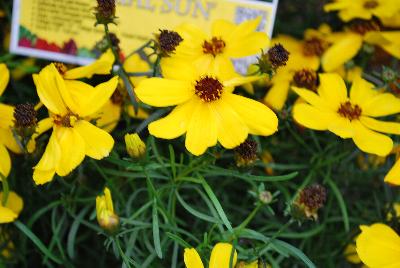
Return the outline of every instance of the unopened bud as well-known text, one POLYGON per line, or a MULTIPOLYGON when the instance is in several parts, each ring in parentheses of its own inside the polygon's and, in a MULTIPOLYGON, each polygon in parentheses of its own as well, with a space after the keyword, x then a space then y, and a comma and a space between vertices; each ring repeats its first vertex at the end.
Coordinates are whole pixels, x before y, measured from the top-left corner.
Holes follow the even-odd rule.
POLYGON ((258 62, 257 64, 261 73, 263 73, 271 75, 280 67, 285 66, 289 58, 289 54, 291 54, 280 44, 276 44, 265 53, 266 52, 262 52, 261 56, 258 58, 258 62))
POLYGON ((236 164, 239 167, 252 165, 258 157, 257 154, 257 144, 254 140, 247 139, 247 140, 234 149, 235 153, 236 164))
POLYGON ((157 48, 159 50, 158 53, 162 55, 167 57, 174 53, 177 47, 183 40, 183 39, 178 33, 174 31, 164 30, 158 30, 161 32, 158 34, 156 34, 157 48))
POLYGON ((267 204, 271 203, 272 201, 272 196, 271 192, 267 191, 261 191, 259 194, 259 199, 262 203, 267 204))
POLYGON ((101 228, 110 233, 113 233, 118 229, 119 225, 119 217, 114 212, 113 203, 110 190, 107 188, 104 189, 104 194, 96 197, 96 213, 98 222, 101 228))
POLYGON ((130 157, 135 158, 133 159, 141 158, 146 152, 146 146, 144 142, 142 141, 137 133, 133 134, 127 134, 125 135, 125 139, 126 149, 130 157))

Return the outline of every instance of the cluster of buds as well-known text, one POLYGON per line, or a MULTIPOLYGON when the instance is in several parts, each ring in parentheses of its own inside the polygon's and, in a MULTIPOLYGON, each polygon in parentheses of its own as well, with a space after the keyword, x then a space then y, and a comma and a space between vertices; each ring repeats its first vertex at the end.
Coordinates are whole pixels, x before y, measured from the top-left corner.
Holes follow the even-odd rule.
POLYGON ((175 51, 178 46, 183 40, 183 39, 177 32, 168 30, 161 30, 160 28, 159 33, 155 34, 155 49, 156 53, 162 57, 168 57, 175 53, 175 51))
POLYGON ((256 64, 259 68, 259 72, 265 74, 272 76, 278 68, 286 65, 288 60, 289 60, 289 55, 290 53, 280 44, 276 44, 266 52, 262 51, 261 55, 258 59, 258 63, 256 64))
POLYGON ((234 149, 236 163, 238 167, 243 167, 252 165, 258 158, 257 151, 258 146, 256 142, 253 140, 247 139, 247 140, 234 149))
POLYGON ((97 0, 97 4, 99 4, 95 8, 96 25, 99 24, 105 24, 115 23, 114 21, 116 18, 115 14, 116 12, 116 7, 115 0, 97 0))
POLYGON ((129 156, 134 159, 138 159, 143 157, 145 155, 146 151, 146 146, 144 142, 142 141, 137 133, 133 133, 135 134, 127 134, 125 135, 125 139, 126 149, 129 156))
POLYGON ((14 130, 20 139, 22 147, 25 147, 36 130, 38 122, 37 121, 37 113, 33 104, 28 103, 24 104, 16 104, 14 111, 14 130))
POLYGON ((326 188, 317 184, 315 185, 308 186, 299 192, 297 197, 291 206, 291 213, 294 218, 301 220, 307 219, 311 219, 318 220, 318 210, 323 207, 327 199, 327 195, 326 188))
POLYGON ((113 233, 118 229, 119 225, 119 219, 118 215, 115 214, 113 204, 112 198, 110 190, 106 187, 104 190, 104 194, 96 197, 96 210, 97 220, 101 228, 106 231, 110 233, 113 233))

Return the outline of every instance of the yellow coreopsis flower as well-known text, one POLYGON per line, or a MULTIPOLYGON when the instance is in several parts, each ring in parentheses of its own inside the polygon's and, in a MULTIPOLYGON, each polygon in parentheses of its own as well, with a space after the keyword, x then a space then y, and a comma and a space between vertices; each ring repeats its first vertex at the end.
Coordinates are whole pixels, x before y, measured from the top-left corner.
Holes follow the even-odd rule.
MULTIPOLYGON (((233 248, 231 244, 225 243, 217 243, 212 250, 209 264, 209 268, 230 268, 230 262, 232 250, 234 250, 233 263, 232 262, 233 268, 236 264, 237 260, 237 253, 233 248)), ((184 252, 184 261, 186 268, 203 268, 205 267, 196 249, 192 248, 186 248, 184 252)))
POLYGON ((377 223, 370 226, 360 226, 361 233, 356 240, 356 249, 359 257, 364 264, 371 268, 391 268, 400 267, 400 237, 395 231, 385 224, 377 223))
POLYGON ((82 162, 86 155, 95 159, 101 159, 107 156, 113 147, 114 141, 112 137, 105 131, 91 124, 87 119, 93 118, 93 114, 97 112, 108 100, 117 86, 119 77, 115 77, 106 82, 94 87, 79 81, 71 80, 64 80, 59 73, 53 63, 47 66, 38 74, 33 75, 38 95, 42 103, 46 106, 50 113, 50 118, 45 119, 38 123, 48 126, 52 126, 53 132, 45 151, 40 161, 34 168, 33 178, 37 184, 43 184, 51 181, 55 173, 61 176, 66 176, 82 162))
POLYGON ((119 217, 115 214, 113 204, 112 198, 110 190, 106 187, 104 190, 104 195, 100 195, 96 197, 96 210, 97 220, 99 224, 104 230, 112 232, 113 231, 118 227, 119 223, 119 217))
POLYGON ((318 30, 312 29, 306 30, 304 34, 304 40, 298 40, 292 37, 284 35, 280 35, 272 40, 272 44, 282 44, 290 53, 289 59, 286 65, 278 69, 271 82, 272 86, 269 90, 264 98, 264 102, 269 106, 276 110, 281 110, 285 103, 289 93, 290 85, 296 72, 304 70, 314 72, 319 69, 321 57, 330 44, 328 41, 328 37, 332 31, 328 25, 322 24, 318 30))
MULTIPOLYGON (((10 171, 11 167, 11 159, 9 154, 7 148, 12 151, 20 154, 21 150, 16 141, 11 130, 11 129, 14 124, 14 107, 1 103, 0 104, 0 173, 5 177, 7 177, 10 171)), ((10 75, 8 68, 5 64, 0 64, 0 98, 7 87, 9 81, 10 75)), ((1 182, 1 176, 0 179, 1 182)))
POLYGON ((370 19, 374 16, 380 18, 380 19, 393 17, 399 9, 399 2, 396 0, 336 0, 332 3, 326 4, 324 8, 326 12, 339 11, 339 17, 344 21, 349 21, 356 18, 365 19, 370 19))
POLYGON ((333 71, 339 68, 348 61, 354 58, 360 51, 364 42, 369 44, 378 46, 393 56, 400 59, 400 31, 381 31, 378 23, 371 20, 372 21, 361 21, 353 23, 350 27, 343 32, 332 33, 330 40, 332 44, 322 56, 322 67, 327 72, 333 71))
POLYGON ((212 23, 211 35, 206 34, 203 30, 195 25, 189 24, 183 24, 174 30, 184 39, 176 48, 175 52, 169 57, 163 58, 161 62, 161 67, 176 59, 182 59, 193 63, 198 68, 203 71, 210 69, 217 69, 221 68, 228 69, 231 73, 235 73, 231 59, 254 55, 258 53, 263 49, 267 47, 269 42, 267 34, 263 32, 255 32, 261 21, 261 16, 259 18, 247 21, 237 25, 225 20, 217 20, 212 23))
POLYGON ((175 60, 164 66, 162 71, 165 78, 152 78, 142 81, 136 89, 136 94, 141 101, 147 104, 158 107, 165 107, 177 105, 171 113, 164 118, 151 123, 148 128, 151 134, 157 137, 167 139, 174 139, 186 133, 186 147, 193 155, 201 155, 210 147, 215 146, 218 142, 225 148, 232 149, 243 143, 249 134, 268 136, 277 131, 278 121, 277 117, 268 107, 261 103, 232 93, 235 86, 247 83, 258 79, 258 77, 233 77, 230 72, 226 73, 224 69, 201 72, 189 63, 175 60))
POLYGON ((383 156, 389 154, 393 147, 393 142, 391 138, 380 133, 400 134, 400 123, 380 121, 372 118, 386 116, 400 112, 400 100, 388 93, 382 93, 375 90, 373 85, 359 77, 354 80, 349 97, 343 79, 337 74, 320 74, 320 85, 318 88, 318 94, 306 89, 293 87, 293 90, 308 103, 297 103, 293 109, 293 116, 296 121, 306 127, 317 130, 328 130, 345 139, 351 137, 359 149, 365 152, 383 156))
POLYGON ((0 224, 7 223, 9 223, 15 221, 18 217, 23 208, 23 201, 21 197, 19 196, 14 192, 10 191, 4 204, 3 203, 3 197, 4 193, 0 191, 0 224))

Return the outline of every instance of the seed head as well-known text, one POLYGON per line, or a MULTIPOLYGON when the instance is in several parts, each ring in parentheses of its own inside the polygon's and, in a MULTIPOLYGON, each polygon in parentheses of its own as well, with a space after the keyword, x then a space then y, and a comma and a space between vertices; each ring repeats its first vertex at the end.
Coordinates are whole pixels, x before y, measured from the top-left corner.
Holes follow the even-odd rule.
POLYGON ((323 207, 327 199, 327 195, 326 188, 318 184, 314 185, 308 186, 299 192, 298 196, 292 206, 292 215, 300 219, 306 218, 307 219, 311 219, 311 218, 316 220, 318 217, 318 210, 323 207))
POLYGON ((244 166, 248 166, 254 163, 257 159, 258 158, 257 153, 257 147, 258 147, 257 143, 253 140, 247 139, 247 140, 234 149, 235 153, 235 157, 237 166, 240 167, 244 166))
POLYGON ((25 103, 27 104, 17 104, 15 107, 14 111, 15 127, 18 128, 23 128, 36 127, 37 123, 37 117, 36 119, 37 113, 35 109, 34 110, 34 105, 29 103, 25 103))
POLYGON ((97 0, 97 6, 95 9, 95 14, 97 22, 97 24, 105 24, 114 23, 114 19, 116 18, 115 14, 116 10, 115 0, 97 0))
POLYGON ((157 46, 160 54, 167 57, 170 56, 175 53, 175 51, 178 46, 183 40, 183 39, 178 33, 174 31, 164 30, 160 30, 159 29, 160 33, 156 35, 157 46))

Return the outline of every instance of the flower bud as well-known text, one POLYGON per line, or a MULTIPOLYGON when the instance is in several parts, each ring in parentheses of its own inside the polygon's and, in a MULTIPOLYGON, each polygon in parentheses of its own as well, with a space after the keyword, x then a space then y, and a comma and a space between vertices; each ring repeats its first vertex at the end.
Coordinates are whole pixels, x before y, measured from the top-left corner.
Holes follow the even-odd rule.
POLYGON ((115 0, 97 0, 98 5, 95 9, 95 14, 97 22, 96 24, 105 24, 114 23, 114 19, 116 18, 115 14, 116 10, 115 0))
POLYGON ((146 151, 146 146, 144 142, 142 141, 137 133, 133 134, 127 134, 125 135, 125 139, 126 149, 130 157, 134 158, 135 159, 140 158, 144 156, 146 151))
POLYGON ((156 47, 158 51, 157 51, 161 56, 168 57, 172 55, 170 54, 174 54, 177 47, 183 40, 183 39, 178 33, 174 31, 164 30, 160 30, 159 29, 160 33, 155 35, 156 37, 156 47))
POLYGON ((259 194, 259 199, 262 203, 267 204, 271 203, 273 197, 272 196, 271 192, 267 191, 261 191, 259 194))
POLYGON ((327 195, 326 188, 320 185, 316 184, 317 185, 312 185, 305 188, 299 192, 298 196, 292 205, 291 210, 292 216, 298 219, 312 219, 317 220, 318 216, 318 210, 323 207, 326 201, 327 195))
POLYGON ((236 163, 238 167, 248 166, 254 163, 257 159, 258 158, 257 153, 257 144, 254 140, 247 139, 247 140, 234 149, 236 163))
POLYGON ((119 217, 114 212, 113 203, 110 190, 106 187, 104 190, 104 195, 100 195, 96 197, 96 210, 97 220, 102 229, 110 233, 114 232, 118 229, 119 225, 119 217))

